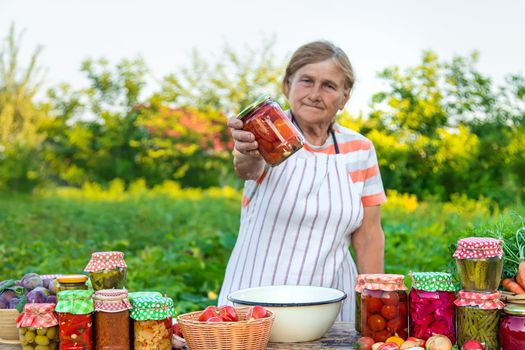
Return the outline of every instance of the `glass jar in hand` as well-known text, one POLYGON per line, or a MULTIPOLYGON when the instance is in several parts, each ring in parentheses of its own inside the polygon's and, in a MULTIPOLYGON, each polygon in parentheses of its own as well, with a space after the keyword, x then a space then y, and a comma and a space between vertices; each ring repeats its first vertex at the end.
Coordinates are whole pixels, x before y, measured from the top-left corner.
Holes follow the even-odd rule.
POLYGON ((124 253, 113 251, 107 252, 96 252, 92 254, 91 259, 84 270, 89 273, 89 277, 93 288, 96 291, 104 289, 123 289, 125 284, 126 276, 127 266, 124 260, 124 253))
POLYGON ((304 142, 304 138, 278 104, 272 100, 269 96, 263 95, 250 105, 241 111, 236 117, 244 122, 243 129, 253 133, 258 144, 258 149, 261 155, 270 166, 275 166, 279 164, 303 147, 304 142))
POLYGON ((361 331, 363 336, 369 337, 373 338, 375 342, 383 342, 388 338, 396 335, 404 339, 408 336, 408 310, 406 288, 403 275, 383 274, 371 274, 365 276, 365 284, 361 296, 361 331))

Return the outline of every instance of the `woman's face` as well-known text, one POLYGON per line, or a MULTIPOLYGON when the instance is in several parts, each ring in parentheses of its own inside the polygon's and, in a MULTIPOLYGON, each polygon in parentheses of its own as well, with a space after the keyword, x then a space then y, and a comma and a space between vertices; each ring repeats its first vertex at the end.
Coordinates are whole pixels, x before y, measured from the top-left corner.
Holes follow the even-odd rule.
POLYGON ((344 86, 345 77, 343 73, 335 64, 331 59, 320 62, 306 65, 299 69, 288 81, 288 97, 290 105, 296 117, 310 124, 325 124, 332 121, 339 110, 343 109, 349 97, 349 92, 344 86))

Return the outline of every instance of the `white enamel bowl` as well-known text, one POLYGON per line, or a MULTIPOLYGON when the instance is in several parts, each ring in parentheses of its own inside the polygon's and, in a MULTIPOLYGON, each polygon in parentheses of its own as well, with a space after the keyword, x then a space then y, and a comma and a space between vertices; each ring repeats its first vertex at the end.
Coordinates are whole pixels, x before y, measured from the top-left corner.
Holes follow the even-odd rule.
POLYGON ((322 287, 283 285, 251 288, 240 290, 229 294, 228 299, 237 307, 256 305, 261 305, 276 314, 270 337, 270 342, 300 342, 309 341, 321 338, 332 326, 338 315, 343 301, 347 296, 345 292, 335 289, 322 287))

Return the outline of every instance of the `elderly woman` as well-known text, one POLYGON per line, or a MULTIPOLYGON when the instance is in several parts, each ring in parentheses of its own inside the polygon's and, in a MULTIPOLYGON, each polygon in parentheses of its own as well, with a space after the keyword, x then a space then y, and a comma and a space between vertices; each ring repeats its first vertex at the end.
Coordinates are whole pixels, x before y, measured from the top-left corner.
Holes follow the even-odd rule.
POLYGON ((335 122, 337 112, 345 107, 354 84, 354 72, 347 56, 341 49, 328 42, 318 41, 301 46, 293 55, 287 67, 281 86, 290 104, 289 117, 306 139, 304 147, 278 166, 268 167, 258 152, 258 145, 253 133, 243 130, 243 122, 234 117, 227 120, 235 143, 233 152, 235 172, 245 181, 240 230, 236 244, 229 261, 218 304, 227 304, 226 296, 233 291, 250 287, 270 285, 309 285, 336 288, 349 294, 338 320, 354 322, 354 290, 356 275, 360 273, 382 273, 384 261, 384 235, 381 227, 380 204, 386 201, 374 148, 370 140, 356 132, 343 127, 335 122), (349 250, 350 243, 355 253, 355 264, 349 250))

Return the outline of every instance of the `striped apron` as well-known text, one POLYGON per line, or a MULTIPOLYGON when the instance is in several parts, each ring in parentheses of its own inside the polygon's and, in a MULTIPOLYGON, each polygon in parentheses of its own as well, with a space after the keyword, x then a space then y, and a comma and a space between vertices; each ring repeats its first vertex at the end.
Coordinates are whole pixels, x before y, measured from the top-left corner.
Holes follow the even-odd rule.
POLYGON ((360 198, 361 189, 353 184, 346 167, 350 154, 328 154, 309 152, 303 148, 281 164, 268 170, 259 181, 246 181, 239 234, 228 264, 218 303, 222 305, 227 304, 227 295, 231 292, 241 289, 259 286, 276 285, 307 285, 337 288, 347 293, 348 297, 343 304, 338 320, 350 322, 354 322, 354 314, 355 296, 354 289, 357 270, 349 251, 351 233, 361 225, 363 214, 363 208, 360 198))

